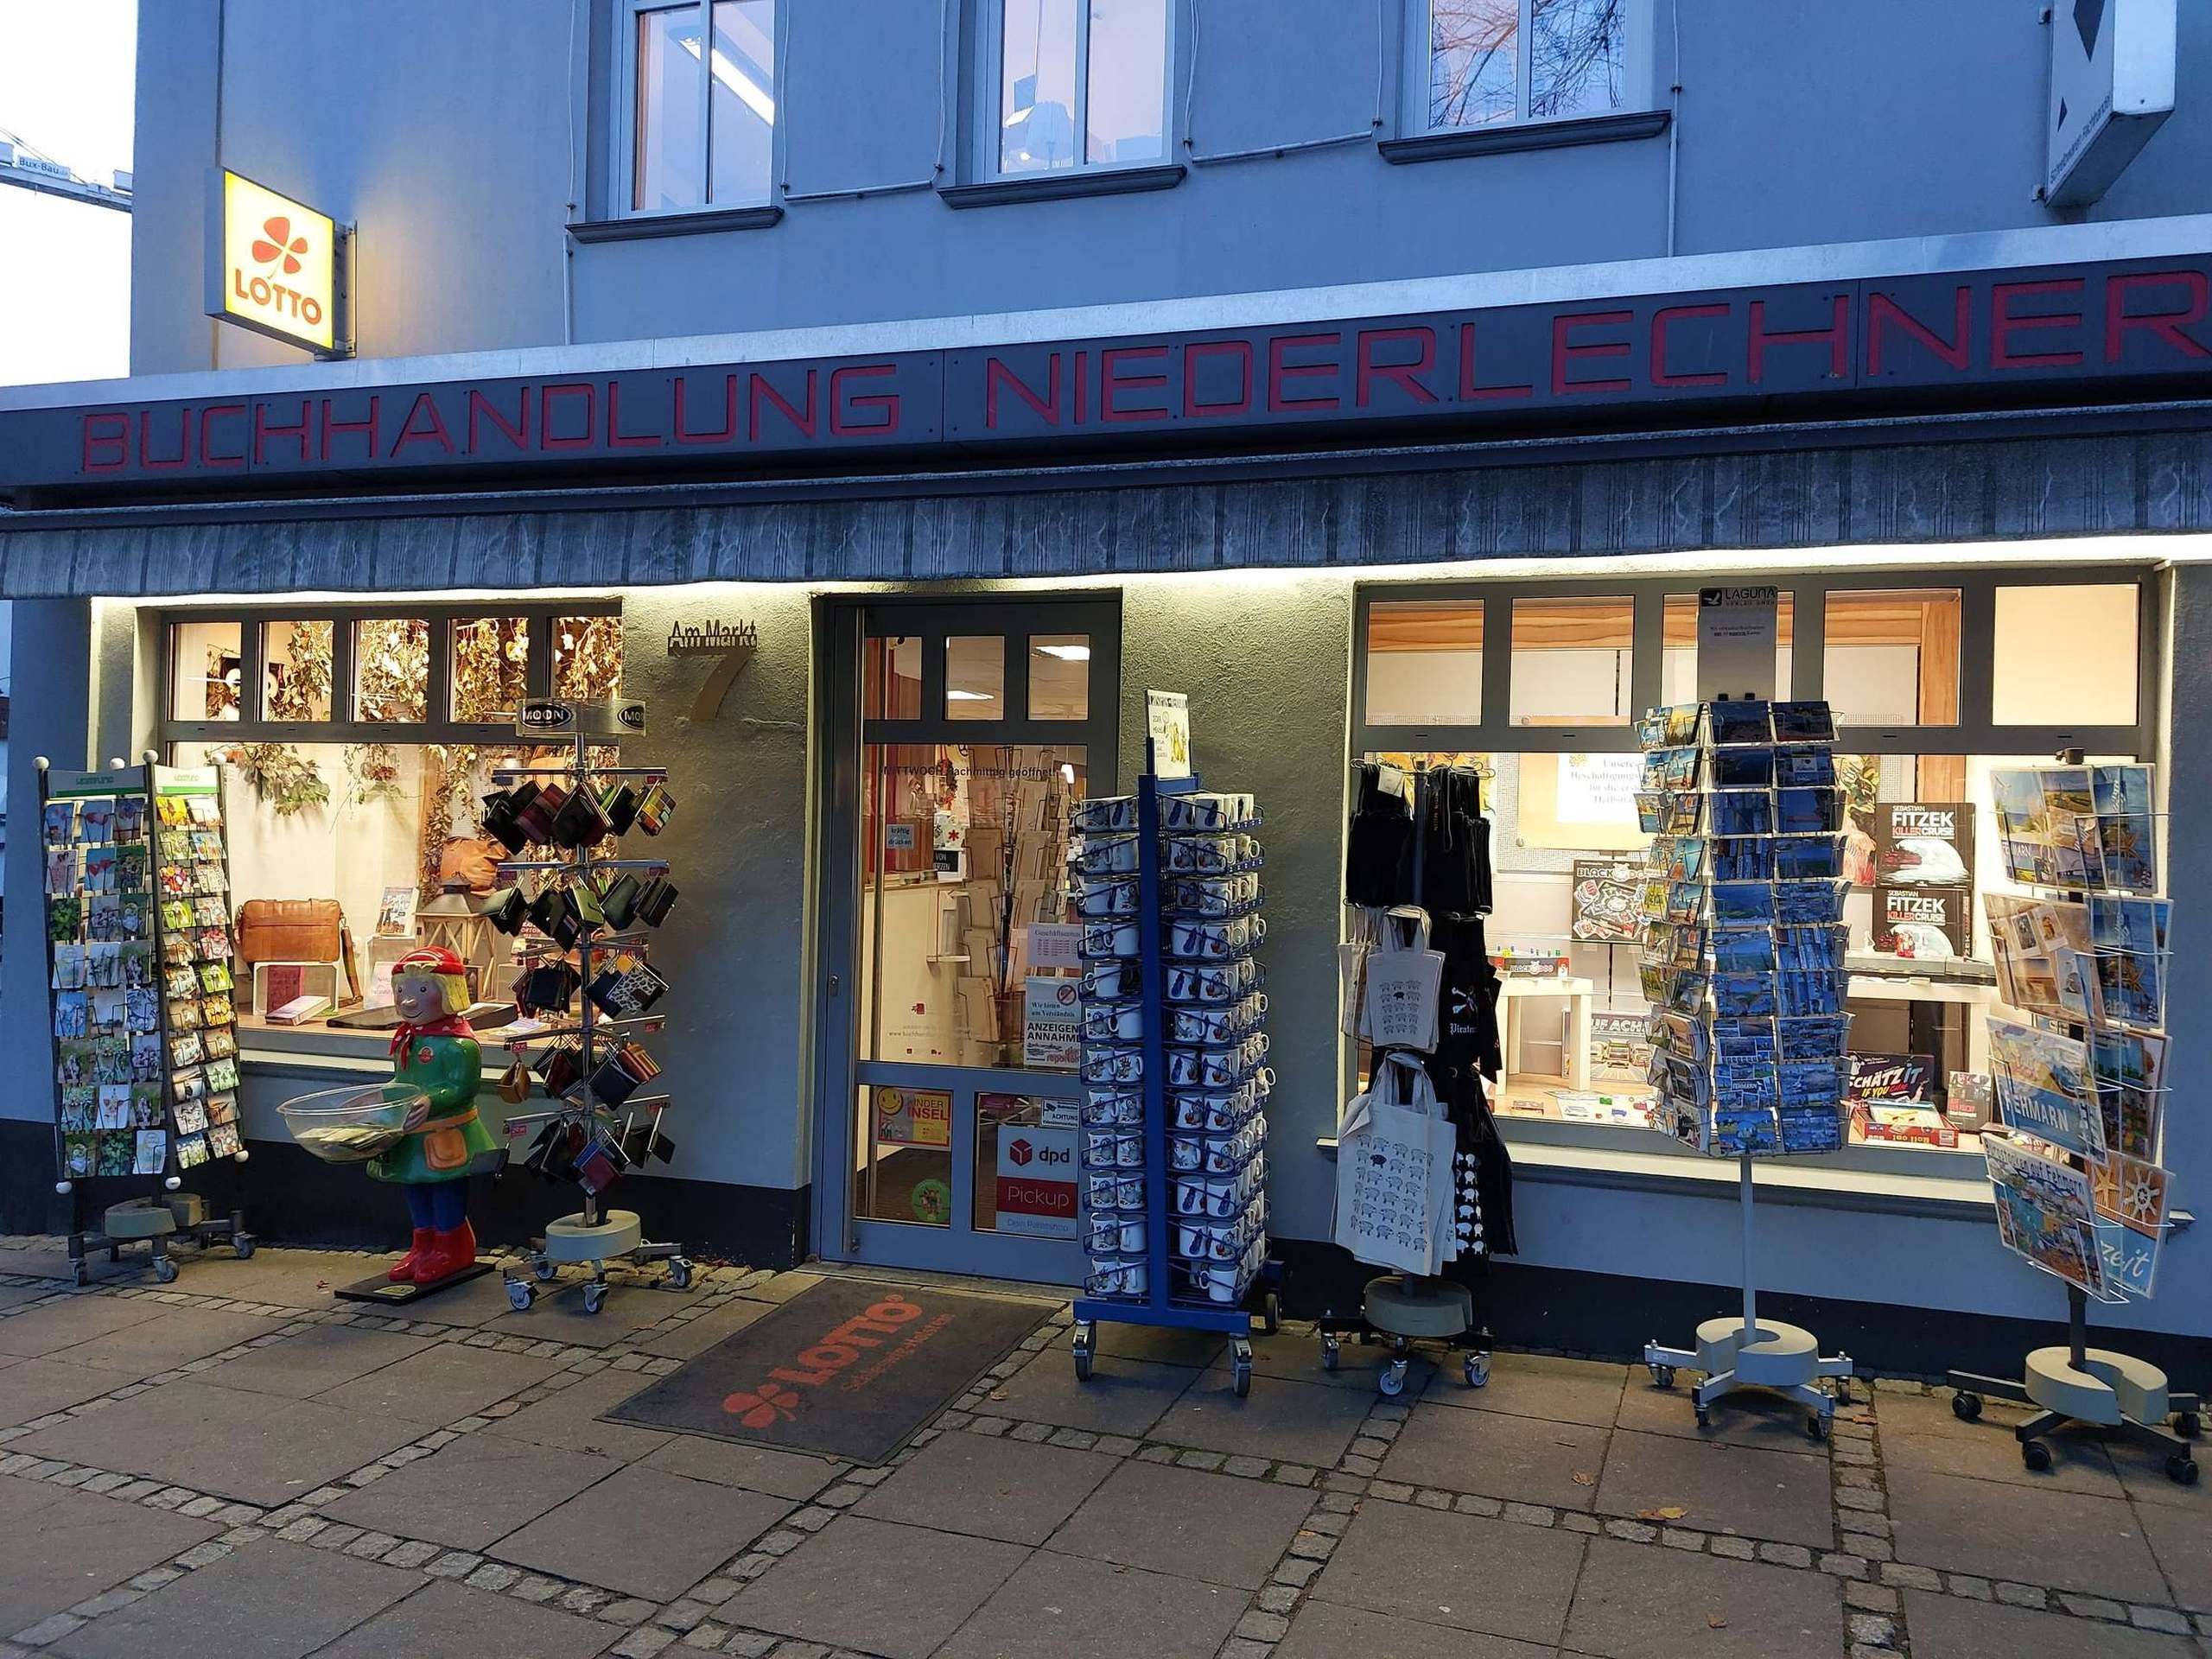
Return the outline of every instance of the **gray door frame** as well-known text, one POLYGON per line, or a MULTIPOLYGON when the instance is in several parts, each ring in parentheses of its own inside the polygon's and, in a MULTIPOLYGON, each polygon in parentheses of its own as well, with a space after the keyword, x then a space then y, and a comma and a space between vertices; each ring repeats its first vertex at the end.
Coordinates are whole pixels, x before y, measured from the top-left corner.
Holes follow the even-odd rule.
POLYGON ((1111 788, 1118 775, 1121 605, 1119 593, 1094 590, 1070 595, 969 596, 945 600, 870 595, 826 599, 823 620, 821 790, 824 830, 817 877, 822 943, 817 966, 812 1249, 824 1259, 1065 1285, 1079 1284, 1085 1265, 1080 1241, 975 1230, 976 1097, 1003 1092, 1056 1100, 1081 1097, 1077 1073, 864 1060, 859 1023, 865 1003, 859 930, 865 921, 861 879, 862 765, 866 743, 1083 744, 1093 787, 1111 788), (950 1215, 944 1227, 872 1219, 855 1215, 858 1088, 872 1084, 951 1091, 950 1215), (1084 632, 1091 647, 1089 712, 1082 721, 1032 721, 1028 712, 1027 635, 1084 632), (1007 639, 1006 720, 944 721, 945 638, 995 634, 1007 639), (920 719, 862 719, 863 639, 896 633, 924 639, 920 719))

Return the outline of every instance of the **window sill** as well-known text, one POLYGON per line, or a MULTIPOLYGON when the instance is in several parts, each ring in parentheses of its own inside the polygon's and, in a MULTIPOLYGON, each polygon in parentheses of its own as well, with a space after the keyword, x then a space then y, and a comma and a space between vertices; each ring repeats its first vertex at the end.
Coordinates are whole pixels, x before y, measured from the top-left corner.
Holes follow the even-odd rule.
POLYGON ((785 208, 772 204, 747 207, 648 215, 573 223, 567 227, 569 237, 580 245, 772 228, 784 218, 785 208))
POLYGON ((962 209, 1053 200, 1163 190, 1180 185, 1188 168, 1178 162, 1149 167, 1103 168, 938 187, 938 194, 948 207, 962 209))
POLYGON ((1662 110, 1447 131, 1382 140, 1376 147, 1386 162, 1407 164, 1489 154, 1538 149, 1649 138, 1665 132, 1672 112, 1662 110))

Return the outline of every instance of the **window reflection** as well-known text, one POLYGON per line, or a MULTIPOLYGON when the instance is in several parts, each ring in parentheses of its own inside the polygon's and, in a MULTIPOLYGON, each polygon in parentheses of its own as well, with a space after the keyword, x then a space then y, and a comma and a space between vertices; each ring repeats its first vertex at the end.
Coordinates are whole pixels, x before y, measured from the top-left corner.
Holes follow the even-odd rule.
POLYGON ((702 153, 699 8, 696 3, 640 13, 637 17, 632 207, 645 211, 696 207, 704 198, 699 165, 702 153))

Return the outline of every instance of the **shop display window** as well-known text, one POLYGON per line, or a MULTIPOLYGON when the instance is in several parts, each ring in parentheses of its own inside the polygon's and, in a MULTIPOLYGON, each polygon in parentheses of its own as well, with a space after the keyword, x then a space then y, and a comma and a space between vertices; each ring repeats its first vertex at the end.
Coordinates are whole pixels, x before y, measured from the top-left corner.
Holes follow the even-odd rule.
POLYGON ((1002 636, 954 636, 945 640, 945 720, 995 721, 1007 718, 1006 701, 1006 641, 1002 636))
MULTIPOLYGON (((1987 925, 1989 897, 2023 891, 2005 878, 1990 779, 1997 768, 2047 763, 2056 748, 2086 743, 2091 760, 2150 758, 2156 746, 2144 720, 2145 582, 2134 570, 2055 580, 2000 571, 1866 587, 1792 574, 1777 595, 1774 680, 1778 693, 1830 700, 1840 733, 1834 763, 1845 796, 1847 948, 1858 1107, 1839 1169, 1905 1177, 1970 1167, 1937 1154, 1975 1154, 1987 1115, 1986 1017, 1998 995, 1987 925), (1824 624, 1815 652, 1797 652, 1801 618, 1824 624)), ((1486 941, 1505 985, 1507 1053, 1493 1104, 1510 1135, 1542 1141, 1588 1142, 1629 1158, 1676 1156, 1666 1136, 1649 1133, 1637 913, 1644 847, 1633 801, 1639 757, 1606 711, 1695 701, 1699 578, 1638 581, 1628 594, 1594 582, 1589 596, 1516 593, 1511 584, 1376 584, 1359 607, 1353 757, 1402 766, 1472 766, 1481 772, 1495 877, 1486 941), (1403 671, 1426 653, 1480 649, 1484 619, 1512 621, 1512 708, 1509 715, 1479 702, 1479 657, 1464 664, 1465 699, 1438 693, 1442 672, 1403 671), (1637 624, 1662 646, 1656 664, 1636 661, 1637 624), (1540 729, 1580 721, 1590 732, 1540 729)), ((1348 1084, 1364 1078, 1365 1046, 1348 1039, 1348 1084)))
POLYGON ((371 1009, 390 1005, 390 964, 426 942, 454 945, 486 1001, 503 995, 510 942, 470 912, 467 900, 494 887, 505 849, 484 832, 479 817, 494 769, 550 758, 552 752, 517 743, 515 712, 537 677, 570 696, 597 701, 620 694, 622 650, 619 611, 566 605, 513 605, 489 610, 428 605, 410 614, 172 615, 163 628, 172 707, 158 736, 172 764, 221 767, 228 832, 230 907, 241 943, 247 930, 238 913, 256 900, 333 900, 346 937, 326 961, 235 969, 241 1032, 268 1033, 270 1010, 298 994, 332 1001, 288 1030, 378 1043, 381 1033, 345 1024, 352 993, 371 1009), (257 707, 242 705, 239 690, 257 684, 257 707))

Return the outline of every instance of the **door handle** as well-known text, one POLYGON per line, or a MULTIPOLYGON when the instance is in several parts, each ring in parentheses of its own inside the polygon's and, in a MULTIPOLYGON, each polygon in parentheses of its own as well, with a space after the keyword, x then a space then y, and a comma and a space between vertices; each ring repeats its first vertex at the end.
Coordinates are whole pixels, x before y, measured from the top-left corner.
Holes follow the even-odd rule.
POLYGON ((832 973, 828 979, 828 993, 833 996, 839 995, 841 987, 840 976, 832 973))

